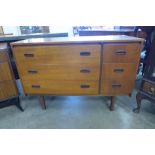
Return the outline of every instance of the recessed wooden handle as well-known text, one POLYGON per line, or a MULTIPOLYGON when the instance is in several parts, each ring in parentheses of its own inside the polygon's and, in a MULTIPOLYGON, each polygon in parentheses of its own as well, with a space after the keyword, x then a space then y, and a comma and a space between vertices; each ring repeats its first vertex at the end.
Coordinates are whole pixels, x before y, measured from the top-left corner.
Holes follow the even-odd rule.
POLYGON ((36 70, 28 70, 28 73, 33 74, 35 74, 39 72, 36 70))
POLYGON ((24 56, 27 57, 34 57, 34 54, 30 53, 25 53, 24 56))
POLYGON ((119 50, 114 53, 117 55, 126 55, 126 51, 124 50, 119 50))
POLYGON ((88 51, 81 51, 80 54, 80 56, 90 56, 92 54, 88 51))
POLYGON ((85 84, 81 84, 80 87, 83 88, 90 88, 90 85, 85 84))
POLYGON ((121 87, 121 84, 112 84, 112 87, 115 88, 121 87))
POLYGON ((116 68, 112 71, 117 72, 124 72, 124 69, 122 68, 116 68))
POLYGON ((32 85, 32 88, 40 88, 40 85, 32 85))
POLYGON ((90 69, 81 69, 80 72, 83 73, 90 73, 91 72, 90 69))

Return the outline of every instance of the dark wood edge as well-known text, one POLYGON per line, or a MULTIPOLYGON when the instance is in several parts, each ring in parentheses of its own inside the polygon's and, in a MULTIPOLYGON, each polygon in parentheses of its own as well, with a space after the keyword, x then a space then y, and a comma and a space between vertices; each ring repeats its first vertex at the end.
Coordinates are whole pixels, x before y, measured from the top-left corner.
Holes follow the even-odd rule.
POLYGON ((12 48, 21 47, 25 47, 29 46, 27 47, 38 46, 59 46, 57 45, 61 46, 76 45, 93 45, 100 44, 100 42, 82 42, 68 43, 63 43, 65 42, 59 43, 45 43, 47 42, 43 43, 38 43, 40 42, 36 43, 30 43, 32 44, 28 43, 18 44, 11 45, 12 48))
POLYGON ((130 93, 119 95, 121 94, 117 95, 113 94, 108 95, 100 94, 37 94, 33 93, 35 94, 31 93, 26 93, 26 91, 24 95, 27 96, 27 95, 30 96, 95 96, 93 97, 97 96, 96 97, 98 96, 103 97, 101 96, 105 97, 118 96, 128 96, 128 98, 130 93))
POLYGON ((81 44, 79 45, 88 44, 131 44, 136 43, 134 44, 140 43, 141 45, 143 41, 137 41, 139 40, 131 41, 133 40, 129 41, 122 41, 124 40, 120 41, 122 40, 118 41, 117 40, 115 41, 91 41, 93 42, 89 41, 85 41, 87 42, 83 41, 67 42, 63 41, 65 42, 54 42, 56 43, 52 42, 46 42, 30 43, 18 43, 14 42, 10 44, 11 46, 11 48, 19 47, 23 47, 24 45, 24 47, 29 46, 44 46, 42 45, 47 46, 57 45, 62 46, 67 45, 65 46, 70 45, 77 45, 81 44))

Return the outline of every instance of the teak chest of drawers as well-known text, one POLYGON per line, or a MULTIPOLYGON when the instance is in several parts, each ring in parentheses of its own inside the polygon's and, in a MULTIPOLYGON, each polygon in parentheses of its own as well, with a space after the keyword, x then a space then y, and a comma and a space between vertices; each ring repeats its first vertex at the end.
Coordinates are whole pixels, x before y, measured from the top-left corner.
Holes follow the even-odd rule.
POLYGON ((7 44, 3 43, 0 43, 0 102, 11 98, 19 96, 18 95, 17 88, 15 83, 15 79, 14 78, 12 69, 10 63, 9 57, 7 53, 7 44))
POLYGON ((143 41, 143 39, 133 37, 125 36, 100 36, 96 37, 80 37, 62 38, 30 39, 22 41, 12 43, 13 52, 16 62, 17 67, 22 83, 25 94, 32 95, 96 95, 111 96, 111 110, 115 109, 114 108, 114 96, 121 95, 127 95, 131 94, 134 84, 136 76, 136 73, 139 61, 140 52, 143 41))

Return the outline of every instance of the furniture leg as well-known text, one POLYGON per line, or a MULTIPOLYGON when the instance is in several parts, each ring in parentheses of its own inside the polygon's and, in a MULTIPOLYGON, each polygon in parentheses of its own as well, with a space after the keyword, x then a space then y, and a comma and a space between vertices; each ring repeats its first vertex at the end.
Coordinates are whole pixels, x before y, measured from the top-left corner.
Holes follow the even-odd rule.
POLYGON ((137 104, 137 108, 133 109, 133 112, 138 113, 139 113, 141 105, 141 99, 142 101, 141 93, 137 93, 136 98, 137 104))
POLYGON ((111 96, 111 100, 110 109, 112 111, 114 111, 115 100, 115 96, 111 96))
POLYGON ((45 111, 46 107, 44 96, 39 96, 39 101, 42 108, 43 109, 44 109, 45 111))
POLYGON ((132 93, 130 93, 129 96, 130 98, 132 95, 132 93))
POLYGON ((19 97, 17 97, 16 102, 15 104, 17 108, 23 112, 24 112, 24 111, 20 104, 20 100, 19 97))

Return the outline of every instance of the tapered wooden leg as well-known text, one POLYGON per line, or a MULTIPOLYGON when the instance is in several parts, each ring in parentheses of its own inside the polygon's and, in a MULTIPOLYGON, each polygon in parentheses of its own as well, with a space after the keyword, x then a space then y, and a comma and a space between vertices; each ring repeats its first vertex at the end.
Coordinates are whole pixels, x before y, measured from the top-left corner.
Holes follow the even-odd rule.
POLYGON ((17 97, 16 102, 15 104, 17 108, 23 112, 24 111, 20 104, 20 100, 19 97, 17 97))
POLYGON ((133 112, 138 113, 140 112, 141 104, 142 97, 140 93, 137 93, 136 98, 137 104, 137 108, 133 109, 133 112))
POLYGON ((132 95, 132 93, 130 93, 129 96, 130 98, 132 95))
POLYGON ((111 100, 110 109, 112 111, 114 111, 115 100, 115 96, 111 96, 111 100))
POLYGON ((44 109, 45 111, 46 107, 44 96, 39 96, 39 101, 42 108, 43 109, 44 109))

